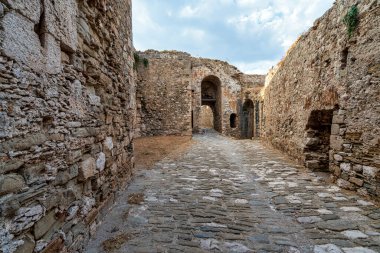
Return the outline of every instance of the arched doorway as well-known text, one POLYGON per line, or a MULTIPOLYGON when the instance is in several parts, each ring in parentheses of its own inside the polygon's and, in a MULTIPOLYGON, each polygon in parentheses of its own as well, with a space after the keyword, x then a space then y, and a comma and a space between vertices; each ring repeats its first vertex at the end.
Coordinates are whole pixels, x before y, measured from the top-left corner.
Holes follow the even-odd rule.
POLYGON ((200 128, 205 129, 213 129, 214 127, 214 119, 213 112, 210 106, 206 105, 202 105, 204 106, 201 106, 200 121, 200 128))
POLYGON ((221 132, 222 132, 222 110, 221 93, 222 95, 221 88, 221 83, 219 78, 215 76, 210 75, 210 76, 205 77, 201 83, 201 105, 204 106, 209 106, 211 109, 213 113, 213 127, 216 131, 221 132))
POLYGON ((253 130, 254 132, 254 104, 252 100, 248 99, 247 98, 243 105, 242 111, 241 124, 241 137, 244 139, 251 139, 254 135, 253 130))

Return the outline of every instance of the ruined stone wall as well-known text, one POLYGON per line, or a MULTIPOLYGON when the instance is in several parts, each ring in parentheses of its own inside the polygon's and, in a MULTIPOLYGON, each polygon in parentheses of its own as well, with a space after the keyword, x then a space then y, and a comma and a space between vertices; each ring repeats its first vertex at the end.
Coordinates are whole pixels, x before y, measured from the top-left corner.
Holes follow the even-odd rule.
POLYGON ((137 121, 137 130, 141 136, 158 135, 191 135, 193 129, 198 130, 200 122, 201 100, 201 84, 204 79, 208 77, 215 77, 214 79, 220 81, 220 86, 222 94, 220 99, 222 133, 239 137, 239 132, 238 128, 230 128, 230 113, 238 113, 238 98, 240 94, 240 84, 236 77, 241 72, 234 67, 225 62, 214 60, 191 57, 189 54, 175 51, 165 51, 161 52, 150 50, 143 52, 139 52, 139 58, 142 59, 146 58, 149 62, 147 66, 140 62, 137 67, 137 106, 138 110, 137 121))
POLYGON ((380 38, 379 34, 380 20, 380 5, 378 0, 348 1, 337 0, 331 9, 326 12, 324 16, 317 20, 309 31, 300 37, 298 41, 294 44, 278 67, 273 72, 265 90, 264 110, 265 124, 265 138, 275 146, 287 152, 301 161, 307 161, 306 165, 311 168, 325 169, 329 168, 337 180, 338 185, 351 190, 357 190, 363 194, 380 195, 380 88, 380 38), (357 2, 359 11, 359 25, 351 38, 347 35, 347 30, 342 20, 350 7, 357 2), (320 150, 331 150, 326 154, 329 165, 324 167, 318 166, 318 159, 324 159, 323 155, 310 161, 305 151, 314 146, 320 145, 320 150), (321 124, 329 121, 331 125, 325 131, 329 136, 315 136, 315 126, 326 127, 321 124))
POLYGON ((191 67, 191 59, 190 55, 180 52, 159 52, 152 50, 143 53, 139 53, 141 61, 136 63, 137 73, 138 73, 136 82, 137 86, 137 105, 138 109, 136 134, 139 136, 165 135, 192 135, 191 122, 191 89, 190 85, 191 67), (147 59, 147 64, 143 64, 142 59, 147 59))
MULTIPOLYGON (((242 117, 243 113, 243 104, 249 100, 252 101, 254 106, 253 111, 253 126, 250 130, 253 132, 252 137, 259 137, 262 135, 264 122, 263 121, 263 90, 266 78, 266 75, 240 75, 239 79, 242 85, 241 93, 240 96, 240 100, 242 104, 239 111, 240 118, 239 120, 241 125, 244 124, 244 118, 242 117)), ((242 137, 245 134, 241 133, 242 137)))
POLYGON ((0 0, 0 7, 0 213, 0 251, 9 253, 16 252, 73 252, 80 251, 113 200, 115 191, 124 186, 130 175, 133 165, 133 128, 135 113, 135 91, 132 67, 131 0, 106 1, 102 0, 87 1, 19 0, 0 0))
POLYGON ((204 79, 210 77, 216 77, 220 83, 221 93, 220 100, 221 104, 220 108, 221 112, 221 127, 220 132, 223 134, 236 137, 240 136, 239 127, 233 128, 230 127, 230 115, 234 113, 238 114, 239 107, 240 103, 239 99, 239 95, 241 91, 241 84, 237 78, 237 76, 242 74, 237 68, 223 61, 200 58, 193 58, 192 69, 191 82, 193 101, 192 106, 194 123, 193 126, 196 131, 199 127, 199 123, 201 107, 201 84, 204 79))

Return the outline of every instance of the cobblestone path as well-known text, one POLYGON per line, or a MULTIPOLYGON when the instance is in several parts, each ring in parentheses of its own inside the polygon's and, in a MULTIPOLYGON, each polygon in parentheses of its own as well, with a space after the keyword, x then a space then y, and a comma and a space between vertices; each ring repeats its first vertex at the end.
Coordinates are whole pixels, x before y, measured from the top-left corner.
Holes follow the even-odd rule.
POLYGON ((337 186, 328 184, 315 174, 307 171, 286 160, 281 154, 265 148, 258 142, 247 140, 232 140, 212 133, 194 136, 195 144, 177 161, 163 161, 157 164, 154 170, 138 172, 126 191, 121 193, 115 206, 109 214, 86 249, 88 253, 103 252, 102 241, 122 235, 127 235, 124 242, 119 243, 113 252, 301 252, 330 252, 362 253, 380 252, 380 210, 376 205, 355 194, 342 191, 337 186), (139 205, 131 205, 127 203, 128 195, 142 191, 145 196, 144 202, 139 205))

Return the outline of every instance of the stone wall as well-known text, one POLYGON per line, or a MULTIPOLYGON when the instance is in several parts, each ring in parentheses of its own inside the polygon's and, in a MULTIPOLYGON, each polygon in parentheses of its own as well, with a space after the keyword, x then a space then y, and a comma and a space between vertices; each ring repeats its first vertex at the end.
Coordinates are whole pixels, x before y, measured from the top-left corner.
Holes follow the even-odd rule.
POLYGON ((380 20, 380 5, 378 0, 348 1, 337 0, 330 10, 314 23, 313 27, 299 38, 276 69, 270 73, 265 92, 264 108, 265 126, 265 138, 276 147, 282 149, 302 162, 311 169, 330 170, 341 187, 357 191, 363 194, 380 195, 380 70, 380 38, 379 34, 380 20), (359 25, 350 39, 346 28, 342 20, 350 7, 356 3, 359 10, 359 25))
POLYGON ((141 136, 158 135, 191 135, 193 130, 198 132, 200 123, 200 115, 202 103, 201 92, 202 81, 205 81, 213 83, 220 88, 218 97, 215 107, 217 111, 215 119, 220 125, 217 130, 224 134, 239 137, 240 133, 239 128, 230 128, 230 115, 233 113, 238 113, 240 102, 239 98, 241 90, 240 82, 237 77, 242 74, 237 68, 222 61, 192 57, 186 53, 174 51, 166 51, 160 52, 152 50, 138 53, 140 59, 146 58, 149 62, 147 66, 141 63, 137 65, 138 78, 137 79, 137 106, 138 110, 137 123, 137 130, 141 136))
POLYGON ((133 167, 133 127, 135 115, 135 91, 132 65, 131 0, 106 1, 102 0, 87 1, 19 0, 0 0, 1 31, 0 53, 0 251, 9 253, 16 252, 73 252, 80 251, 113 200, 115 191, 125 185, 133 167))
POLYGON ((214 128, 222 134, 236 137, 240 137, 239 125, 233 129, 230 125, 230 115, 234 113, 238 114, 240 104, 239 97, 241 90, 241 85, 237 77, 237 76, 242 74, 237 68, 223 61, 200 58, 193 58, 192 67, 191 83, 193 100, 192 104, 193 118, 193 127, 196 132, 199 128, 199 122, 202 103, 202 87, 202 82, 208 78, 214 82, 216 86, 220 86, 220 93, 217 99, 217 103, 219 103, 219 108, 215 109, 220 111, 219 127, 216 125, 217 121, 216 117, 218 116, 214 112, 214 128))
POLYGON ((136 86, 137 84, 137 109, 138 107, 136 135, 139 136, 165 135, 192 135, 191 122, 191 89, 190 85, 191 71, 191 55, 180 52, 159 52, 151 50, 143 53, 139 53, 141 59, 147 59, 149 64, 145 65, 142 61, 136 63, 137 73, 136 86))
POLYGON ((247 129, 245 127, 240 127, 241 133, 241 137, 244 138, 261 137, 263 130, 263 90, 266 78, 266 75, 240 75, 239 80, 242 86, 240 97, 240 101, 242 101, 242 105, 239 111, 240 118, 239 120, 241 126, 245 125, 253 125, 247 129), (251 117, 248 119, 244 117, 244 104, 253 103, 252 113, 251 117), (253 121, 247 123, 246 121, 253 121))

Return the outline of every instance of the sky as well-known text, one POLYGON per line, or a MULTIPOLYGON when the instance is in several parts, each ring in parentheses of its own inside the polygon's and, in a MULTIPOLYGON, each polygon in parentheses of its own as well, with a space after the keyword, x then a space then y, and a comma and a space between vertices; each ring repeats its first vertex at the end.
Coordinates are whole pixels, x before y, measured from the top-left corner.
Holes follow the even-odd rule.
POLYGON ((226 61, 237 67, 246 74, 266 74, 269 69, 277 64, 285 54, 287 50, 300 34, 308 30, 316 19, 324 14, 332 5, 335 0, 133 0, 133 33, 135 49, 143 51, 148 49, 163 50, 175 50, 187 52, 196 57, 210 58, 226 61))

